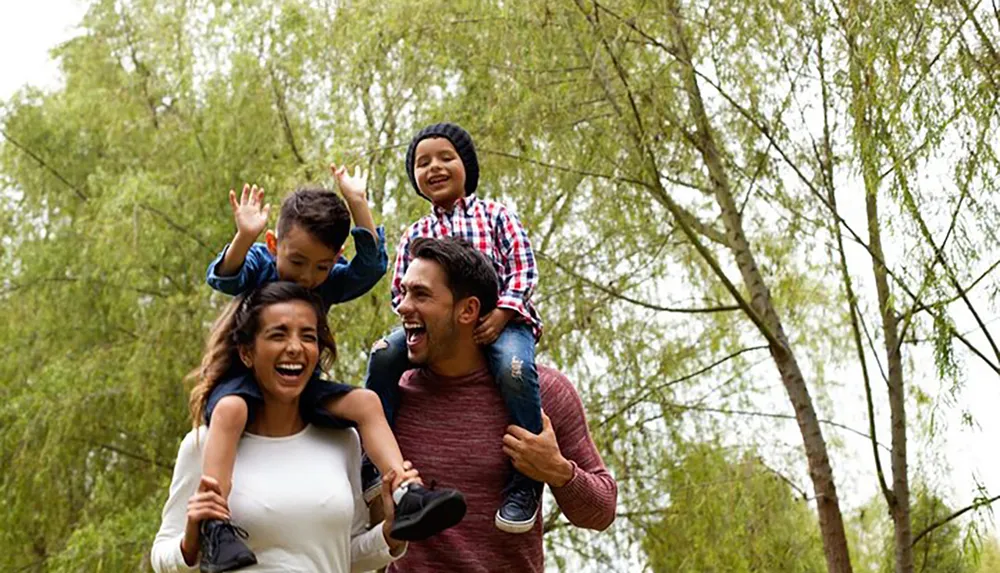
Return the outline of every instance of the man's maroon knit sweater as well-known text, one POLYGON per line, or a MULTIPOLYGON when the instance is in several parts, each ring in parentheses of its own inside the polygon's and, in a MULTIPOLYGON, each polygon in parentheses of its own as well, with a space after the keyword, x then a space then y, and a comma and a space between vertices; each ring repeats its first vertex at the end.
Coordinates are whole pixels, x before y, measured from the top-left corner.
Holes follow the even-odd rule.
MULTIPOLYGON (((542 573, 544 568, 541 518, 530 532, 518 535, 501 532, 494 525, 494 516, 501 502, 503 489, 510 477, 511 465, 502 451, 502 438, 509 423, 505 405, 489 371, 485 368, 469 375, 453 378, 439 376, 427 369, 410 371, 403 377, 400 387, 401 405, 396 418, 395 433, 405 459, 412 461, 426 482, 434 479, 440 487, 458 488, 466 497, 469 512, 460 524, 428 540, 411 544, 402 559, 390 565, 389 572, 396 573, 483 572, 542 573)), ((538 365, 539 382, 543 409, 550 418, 562 455, 574 465, 574 476, 566 485, 551 488, 560 509, 569 521, 579 527, 602 530, 614 521, 617 497, 617 484, 606 468, 590 436, 581 400, 574 387, 559 371, 538 365)))

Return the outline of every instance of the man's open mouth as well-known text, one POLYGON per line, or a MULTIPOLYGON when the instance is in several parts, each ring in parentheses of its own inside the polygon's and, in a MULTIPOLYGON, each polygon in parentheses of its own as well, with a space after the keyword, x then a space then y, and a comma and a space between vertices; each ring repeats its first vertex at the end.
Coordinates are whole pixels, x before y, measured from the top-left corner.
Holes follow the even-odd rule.
POLYGON ((436 175, 428 178, 428 185, 436 185, 447 181, 451 178, 447 175, 436 175))
POLYGON ((423 341, 426 335, 426 329, 424 323, 414 322, 404 322, 404 329, 406 336, 407 345, 412 347, 423 341))

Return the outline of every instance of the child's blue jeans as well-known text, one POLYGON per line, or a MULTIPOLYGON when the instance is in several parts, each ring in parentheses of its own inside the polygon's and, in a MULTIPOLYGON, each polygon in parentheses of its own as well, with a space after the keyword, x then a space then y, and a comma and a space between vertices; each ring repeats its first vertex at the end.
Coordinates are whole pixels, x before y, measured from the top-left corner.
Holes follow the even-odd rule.
MULTIPOLYGON (((540 433, 542 428, 540 395, 535 359, 535 341, 532 329, 529 325, 518 323, 509 323, 494 342, 484 348, 490 370, 500 391, 513 423, 535 434, 540 433)), ((415 367, 408 359, 405 331, 399 328, 383 339, 384 343, 372 350, 365 379, 365 386, 379 395, 387 421, 393 427, 396 412, 399 406, 399 381, 404 372, 415 367)))

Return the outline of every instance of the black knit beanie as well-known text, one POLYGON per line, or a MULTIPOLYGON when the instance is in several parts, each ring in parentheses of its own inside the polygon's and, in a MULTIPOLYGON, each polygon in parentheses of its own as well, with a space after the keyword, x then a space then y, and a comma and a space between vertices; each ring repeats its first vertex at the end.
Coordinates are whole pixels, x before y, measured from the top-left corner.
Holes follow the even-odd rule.
POLYGON ((478 185, 479 173, 478 161, 472 138, 462 127, 452 123, 438 123, 426 127, 419 131, 412 139, 406 154, 405 165, 407 174, 413 187, 421 197, 428 199, 418 188, 414 173, 415 150, 420 141, 433 137, 442 137, 448 139, 455 148, 464 165, 466 175, 465 184, 466 195, 474 194, 478 185))

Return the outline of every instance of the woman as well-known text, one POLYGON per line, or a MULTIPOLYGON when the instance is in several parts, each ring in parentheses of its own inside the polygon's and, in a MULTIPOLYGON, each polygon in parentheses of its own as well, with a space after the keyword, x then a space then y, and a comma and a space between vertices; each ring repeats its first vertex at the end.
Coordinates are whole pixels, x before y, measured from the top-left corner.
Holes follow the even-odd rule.
POLYGON ((304 288, 289 282, 270 283, 235 300, 214 325, 201 366, 190 375, 198 381, 191 395, 192 419, 200 422, 206 401, 214 385, 236 369, 255 378, 264 399, 239 444, 234 471, 234 485, 228 500, 223 498, 218 483, 202 475, 201 454, 207 429, 193 429, 181 443, 169 495, 151 554, 152 566, 157 573, 194 570, 203 551, 230 563, 223 570, 244 567, 247 572, 293 571, 328 572, 366 571, 379 568, 402 555, 406 544, 389 537, 393 506, 390 486, 417 478, 417 473, 407 462, 405 475, 384 477, 383 498, 387 520, 366 532, 367 512, 360 488, 361 447, 356 431, 320 428, 307 424, 299 412, 298 399, 319 361, 332 360, 336 348, 318 300, 304 288), (199 526, 204 520, 225 520, 223 535, 247 537, 254 554, 218 556, 219 545, 200 547, 199 526), (231 517, 246 529, 228 525, 231 517))

